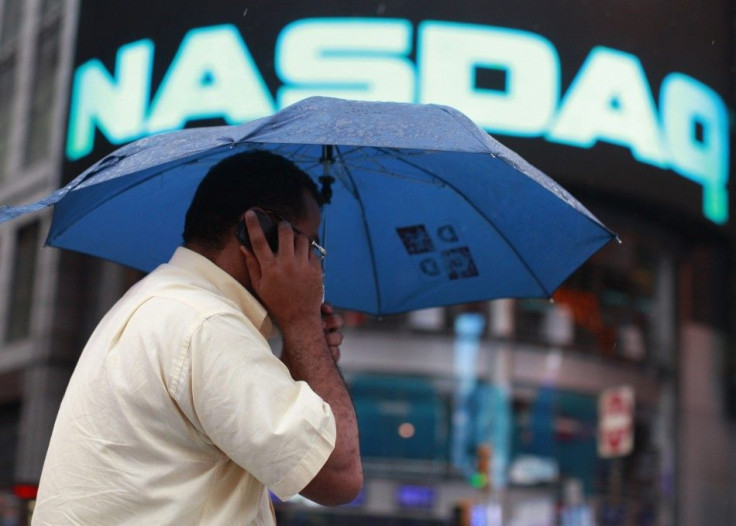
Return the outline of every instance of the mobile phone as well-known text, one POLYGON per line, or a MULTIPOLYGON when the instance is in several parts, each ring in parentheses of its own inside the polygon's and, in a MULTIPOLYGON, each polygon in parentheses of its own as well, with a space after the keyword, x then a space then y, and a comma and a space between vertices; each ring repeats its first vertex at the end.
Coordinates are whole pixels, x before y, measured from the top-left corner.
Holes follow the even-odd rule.
MULTIPOLYGON (((255 209, 254 211, 258 219, 267 241, 272 251, 276 253, 278 249, 278 225, 266 214, 262 211, 255 209)), ((242 245, 243 245, 251 252, 253 252, 252 245, 248 233, 244 218, 243 216, 236 227, 235 235, 242 245)))

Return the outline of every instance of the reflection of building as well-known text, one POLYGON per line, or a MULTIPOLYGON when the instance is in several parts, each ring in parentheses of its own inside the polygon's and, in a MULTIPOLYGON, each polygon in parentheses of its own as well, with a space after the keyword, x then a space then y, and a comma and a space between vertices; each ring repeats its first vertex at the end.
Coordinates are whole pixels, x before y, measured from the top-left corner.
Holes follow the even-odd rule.
MULTIPOLYGON (((683 128, 665 129, 670 143, 686 142, 670 161, 685 178, 657 167, 643 143, 621 132, 616 142, 602 132, 596 148, 583 147, 557 128, 554 140, 533 139, 545 130, 512 133, 513 118, 502 127, 501 139, 559 180, 618 233, 624 244, 608 247, 582 268, 555 295, 553 303, 538 300, 499 300, 481 305, 436 309, 378 320, 347 312, 348 338, 342 354, 363 428, 363 453, 369 478, 364 493, 356 504, 332 513, 355 523, 366 515, 411 517, 424 524, 449 517, 457 503, 502 497, 504 512, 524 524, 524 519, 564 508, 562 516, 581 516, 593 509, 604 524, 655 516, 661 524, 730 524, 736 517, 731 498, 735 487, 730 429, 733 408, 730 313, 733 243, 729 227, 718 226, 702 216, 724 210, 721 203, 702 207, 698 170, 682 152, 711 152, 718 131, 714 109, 686 107, 689 113, 673 105, 674 84, 657 96, 664 79, 679 79, 681 89, 703 86, 730 98, 732 79, 726 77, 733 64, 732 19, 721 15, 725 2, 707 2, 699 9, 689 2, 671 2, 666 17, 654 3, 619 2, 618 13, 600 13, 586 4, 587 25, 569 41, 568 10, 562 15, 549 12, 547 1, 520 13, 510 2, 502 14, 468 2, 461 17, 427 1, 421 11, 384 5, 383 26, 368 29, 394 31, 403 39, 381 55, 384 66, 393 64, 416 88, 407 91, 442 94, 422 83, 436 78, 431 67, 446 65, 441 36, 452 35, 454 44, 471 37, 462 31, 475 23, 481 38, 516 38, 516 42, 559 53, 559 89, 567 95, 575 77, 598 70, 581 66, 589 56, 606 62, 648 85, 659 105, 655 108, 671 124, 684 115, 692 120, 688 142, 677 135, 683 128), (603 459, 597 454, 598 396, 605 387, 632 386, 636 402, 633 453, 619 459, 603 459), (656 33, 666 44, 648 40, 626 17, 688 26, 688 39, 656 33), (683 84, 673 71, 692 75, 699 83, 683 84), (423 20, 453 20, 459 24, 422 24, 423 20), (588 53, 601 44, 608 53, 588 53), (527 32, 499 31, 497 25, 527 32)), ((99 128, 93 153, 74 162, 64 147, 65 120, 74 66, 99 55, 112 80, 118 48, 143 38, 155 38, 156 60, 152 62, 152 84, 160 84, 187 29, 232 21, 217 2, 208 6, 207 21, 191 15, 197 8, 184 1, 167 22, 173 29, 144 27, 108 5, 84 0, 0 0, 0 203, 29 202, 46 194, 111 147, 99 128), (103 29, 88 20, 116 20, 115 26, 103 29)), ((115 266, 40 247, 51 217, 45 212, 0 227, 0 495, 17 483, 37 481, 58 402, 86 336, 105 310, 139 275, 115 266)), ((294 13, 262 13, 253 8, 243 24, 257 16, 268 22, 243 29, 258 71, 274 96, 288 81, 298 87, 295 60, 275 56, 272 43, 282 36, 285 49, 304 34, 282 30, 296 18, 373 15, 381 10, 369 2, 318 13, 315 8, 294 5, 294 13)), ((476 103, 492 92, 515 87, 508 77, 515 63, 473 63, 474 89, 457 92, 476 103)), ((607 116, 625 115, 626 90, 608 92, 607 116)), ((284 517, 325 512, 292 502, 279 508, 284 517)), ((368 26, 352 27, 357 42, 368 26)), ((464 506, 470 517, 481 508, 464 506)))

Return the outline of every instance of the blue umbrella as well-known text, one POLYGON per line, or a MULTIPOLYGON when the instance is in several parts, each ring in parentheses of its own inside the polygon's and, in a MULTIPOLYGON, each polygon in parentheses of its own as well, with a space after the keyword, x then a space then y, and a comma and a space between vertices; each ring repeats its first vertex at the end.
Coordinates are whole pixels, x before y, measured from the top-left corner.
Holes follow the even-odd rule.
POLYGON ((169 258, 181 241, 184 215, 197 186, 210 167, 225 157, 250 149, 267 149, 289 158, 315 179, 333 181, 331 202, 324 208, 321 238, 329 252, 325 264, 327 297, 335 306, 381 315, 429 307, 506 297, 548 297, 580 265, 615 236, 581 204, 555 182, 484 132, 463 114, 447 106, 376 102, 361 102, 313 96, 270 116, 240 125, 180 130, 145 138, 122 147, 99 161, 66 186, 35 204, 0 208, 0 222, 54 204, 54 214, 47 244, 100 257, 148 272, 169 258))

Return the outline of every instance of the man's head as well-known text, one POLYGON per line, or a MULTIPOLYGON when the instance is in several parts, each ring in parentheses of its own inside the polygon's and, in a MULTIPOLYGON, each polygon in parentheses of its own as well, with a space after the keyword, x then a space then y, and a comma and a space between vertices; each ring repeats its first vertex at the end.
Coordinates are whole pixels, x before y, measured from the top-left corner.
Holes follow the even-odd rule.
POLYGON ((323 201, 316 186, 309 176, 285 158, 263 150, 256 150, 233 155, 213 166, 199 185, 186 216, 183 234, 184 243, 190 245, 194 243, 212 251, 222 250, 243 213, 250 208, 257 207, 273 210, 291 222, 302 219, 307 212, 305 197, 312 197, 320 208, 323 201))

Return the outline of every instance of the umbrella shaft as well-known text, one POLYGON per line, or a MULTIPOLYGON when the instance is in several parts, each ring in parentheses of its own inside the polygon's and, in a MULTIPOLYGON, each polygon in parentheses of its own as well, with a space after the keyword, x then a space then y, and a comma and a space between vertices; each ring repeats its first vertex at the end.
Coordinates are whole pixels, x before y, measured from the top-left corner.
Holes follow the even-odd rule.
POLYGON ((327 205, 331 202, 332 192, 332 188, 331 186, 335 179, 331 174, 331 169, 334 162, 333 151, 334 153, 334 145, 322 145, 322 154, 320 161, 323 167, 323 175, 318 179, 322 185, 321 192, 323 200, 327 205))

